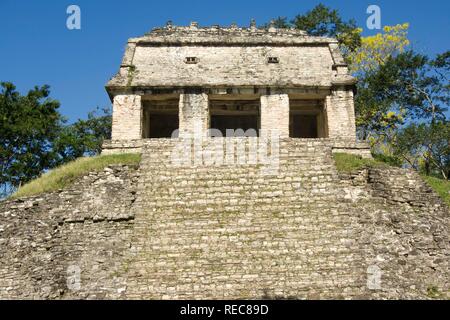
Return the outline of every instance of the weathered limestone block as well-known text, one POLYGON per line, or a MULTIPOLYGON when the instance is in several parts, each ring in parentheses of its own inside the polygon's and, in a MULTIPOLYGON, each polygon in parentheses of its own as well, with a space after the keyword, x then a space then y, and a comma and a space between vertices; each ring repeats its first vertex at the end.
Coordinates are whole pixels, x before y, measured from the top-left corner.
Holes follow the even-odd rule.
POLYGON ((274 94, 270 95, 265 95, 261 96, 261 130, 268 132, 268 133, 274 130, 278 130, 281 138, 289 137, 289 98, 287 94, 274 94))
MULTIPOLYGON (((264 46, 249 46, 245 44, 238 46, 231 46, 220 44, 216 46, 195 45, 185 46, 144 46, 138 43, 133 59, 133 63, 137 71, 131 81, 131 86, 194 86, 212 86, 283 85, 293 84, 298 85, 312 85, 329 86, 332 78, 332 71, 330 67, 333 63, 328 48, 324 46, 273 46, 269 43, 270 49, 264 46), (199 64, 185 64, 184 57, 194 56, 199 59, 199 64), (279 57, 280 64, 266 64, 269 56, 279 57)), ((115 85, 128 84, 129 77, 118 75, 114 82, 115 85)), ((196 41, 195 37, 192 41, 196 41)))
POLYGON ((118 95, 114 97, 113 108, 112 131, 112 140, 125 140, 142 139, 142 111, 141 96, 135 95, 118 95))
POLYGON ((355 141, 356 139, 356 132, 353 93, 351 90, 344 89, 340 89, 333 90, 331 95, 326 97, 326 114, 328 121, 328 132, 330 138, 343 138, 355 141))
POLYGON ((133 65, 133 59, 135 52, 136 47, 136 43, 133 42, 129 42, 127 46, 122 60, 121 67, 128 67, 132 65, 133 65))
POLYGON ((348 140, 344 139, 335 139, 333 142, 333 153, 344 153, 357 155, 363 157, 361 158, 371 159, 372 157, 370 146, 367 142, 358 142, 353 139, 348 140))
POLYGON ((125 153, 141 153, 143 144, 145 139, 138 139, 136 140, 104 140, 102 147, 102 155, 114 154, 125 153))
POLYGON ((91 299, 118 298, 122 297, 127 284, 123 276, 124 258, 130 250, 134 220, 134 212, 130 210, 132 204, 136 199, 137 167, 115 165, 107 167, 102 171, 92 172, 77 180, 66 189, 25 198, 0 201, 0 299, 91 299))
POLYGON ((202 137, 206 136, 209 125, 209 104, 208 95, 204 93, 185 93, 180 95, 179 108, 179 127, 180 137, 187 136, 194 134, 198 134, 202 137))

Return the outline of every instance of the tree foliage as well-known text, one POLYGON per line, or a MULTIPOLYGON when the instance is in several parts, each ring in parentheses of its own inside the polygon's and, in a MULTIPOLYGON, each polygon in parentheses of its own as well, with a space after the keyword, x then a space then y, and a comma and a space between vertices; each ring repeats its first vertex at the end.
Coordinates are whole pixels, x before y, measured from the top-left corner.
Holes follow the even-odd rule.
POLYGON ((450 99, 448 87, 448 82, 441 80, 443 79, 440 75, 444 71, 436 67, 436 60, 430 60, 427 56, 409 51, 392 58, 389 58, 387 63, 381 67, 378 74, 380 77, 379 81, 384 81, 390 87, 380 96, 392 101, 396 104, 402 106, 407 116, 411 119, 429 119, 432 121, 444 119, 450 99))
POLYGON ((60 164, 71 161, 83 156, 92 156, 98 154, 100 154, 103 140, 111 138, 111 110, 108 108, 99 109, 98 107, 95 111, 89 112, 86 120, 80 119, 73 124, 62 127, 59 135, 55 141, 54 146, 54 150, 58 156, 58 163, 60 164))
MULTIPOLYGON (((294 28, 305 31, 312 36, 326 36, 336 38, 339 42, 344 53, 351 52, 357 49, 361 44, 361 39, 360 35, 362 30, 356 26, 355 20, 345 21, 337 10, 332 9, 322 4, 318 4, 317 6, 303 14, 296 15, 294 18, 289 21, 287 17, 278 17, 272 20, 272 25, 278 28, 294 28)), ((267 24, 263 26, 267 27, 267 24)))
POLYGON ((408 32, 409 24, 407 23, 391 26, 387 26, 383 27, 383 32, 374 35, 361 38, 361 45, 348 55, 348 59, 350 70, 353 73, 359 78, 363 78, 374 72, 387 61, 390 57, 394 57, 398 54, 404 52, 409 45, 408 32))
POLYGON ((416 53, 409 48, 409 41, 407 35, 409 25, 405 23, 394 26, 385 26, 382 32, 372 36, 362 38, 361 47, 349 54, 347 58, 350 63, 350 69, 358 79, 357 94, 355 101, 356 122, 359 137, 370 141, 375 148, 390 149, 385 144, 389 142, 393 135, 403 124, 418 120, 425 121, 443 120, 449 102, 448 73, 448 53, 437 56, 435 60, 431 60, 426 55, 416 53))
POLYGON ((347 56, 349 64, 349 68, 353 74, 358 80, 357 89, 358 94, 355 100, 356 123, 358 130, 358 134, 361 139, 371 139, 373 143, 377 143, 380 136, 382 140, 384 133, 394 130, 403 122, 404 118, 403 109, 396 103, 393 95, 387 97, 394 82, 385 82, 385 71, 395 68, 395 61, 391 60, 406 50, 406 46, 410 43, 407 37, 408 23, 394 26, 385 26, 382 33, 379 33, 373 36, 363 37, 361 40, 361 46, 347 56), (388 61, 391 63, 385 66, 388 61))
POLYGON ((440 176, 445 179, 449 179, 449 159, 450 123, 446 116, 450 100, 448 80, 449 64, 449 56, 448 52, 437 56, 434 60, 430 60, 427 56, 408 51, 393 57, 389 57, 383 65, 379 67, 378 71, 368 78, 363 92, 366 96, 359 95, 360 106, 374 103, 373 107, 367 110, 379 112, 376 114, 366 113, 367 119, 359 124, 359 131, 366 129, 373 144, 373 148, 387 156, 396 158, 406 166, 414 168, 423 172, 428 175, 440 176), (386 114, 391 121, 390 125, 382 116, 386 114))
POLYGON ((426 56, 408 51, 394 57, 390 57, 377 71, 365 79, 364 86, 360 88, 356 101, 357 122, 360 138, 371 138, 374 143, 386 143, 386 137, 406 123, 410 123, 414 121, 429 122, 442 121, 446 119, 447 107, 449 103, 449 97, 448 81, 444 80, 446 75, 445 67, 436 67, 436 60, 431 60, 426 56))
POLYGON ((42 171, 54 166, 55 162, 54 153, 51 145, 56 138, 63 120, 58 111, 60 105, 58 101, 49 98, 50 91, 48 86, 36 87, 23 96, 18 93, 14 85, 10 83, 1 83, 0 104, 0 184, 4 193, 7 187, 17 187, 39 175, 42 171))
POLYGON ((418 124, 413 123, 400 130, 391 141, 393 148, 393 155, 404 162, 408 163, 409 166, 426 174, 449 179, 450 173, 450 121, 444 120, 439 120, 428 124, 424 123, 418 124))
POLYGON ((447 115, 450 98, 449 89, 450 51, 444 52, 433 59, 423 54, 416 53, 411 49, 408 37, 409 24, 405 23, 392 26, 385 26, 381 32, 371 36, 361 37, 362 29, 358 28, 353 20, 344 21, 338 12, 321 4, 306 13, 297 15, 290 21, 285 17, 279 17, 272 22, 277 27, 292 27, 307 31, 310 35, 334 37, 338 39, 351 73, 357 78, 357 94, 355 98, 355 107, 357 132, 360 139, 369 141, 377 158, 395 165, 412 167, 423 172, 448 178, 448 142, 450 138, 447 115))
POLYGON ((0 86, 1 90, 0 95, 0 197, 7 195, 20 186, 38 176, 43 172, 63 163, 67 162, 84 155, 92 155, 100 152, 103 139, 110 137, 111 123, 109 110, 103 110, 103 115, 97 116, 95 112, 90 113, 87 120, 80 120, 68 126, 65 119, 59 112, 60 102, 50 98, 50 91, 49 86, 35 87, 25 95, 21 95, 12 83, 2 82, 0 86))
POLYGON ((332 9, 322 4, 320 4, 304 14, 297 15, 291 22, 294 27, 301 30, 305 30, 309 34, 313 36, 323 36, 336 37, 342 47, 343 46, 351 52, 357 49, 361 44, 361 39, 360 35, 362 30, 356 26, 355 20, 344 21, 337 9, 332 9))

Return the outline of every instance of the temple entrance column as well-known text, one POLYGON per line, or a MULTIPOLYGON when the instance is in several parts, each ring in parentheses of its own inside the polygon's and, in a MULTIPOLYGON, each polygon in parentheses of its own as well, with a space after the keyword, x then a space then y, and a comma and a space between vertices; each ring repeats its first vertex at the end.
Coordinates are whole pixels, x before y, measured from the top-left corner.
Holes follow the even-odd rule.
POLYGON ((142 109, 141 96, 137 95, 118 95, 114 97, 113 105, 112 126, 112 140, 136 140, 142 138, 142 109))
POLYGON ((265 95, 261 96, 261 131, 269 133, 272 131, 276 130, 280 133, 280 138, 284 138, 289 137, 289 98, 287 94, 273 94, 269 95, 265 95))
POLYGON ((192 137, 192 134, 198 135, 203 138, 207 136, 209 125, 209 102, 208 95, 204 93, 184 93, 180 95, 179 108, 179 137, 192 137))
POLYGON ((356 141, 356 133, 353 91, 345 88, 334 88, 329 96, 327 96, 325 103, 325 110, 328 123, 328 132, 330 138, 344 139, 352 141, 356 141))

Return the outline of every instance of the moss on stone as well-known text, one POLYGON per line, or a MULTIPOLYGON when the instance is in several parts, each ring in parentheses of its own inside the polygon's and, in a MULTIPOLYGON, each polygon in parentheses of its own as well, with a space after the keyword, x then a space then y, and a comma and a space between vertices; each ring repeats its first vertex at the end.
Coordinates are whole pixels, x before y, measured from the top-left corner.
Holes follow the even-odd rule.
POLYGON ((137 73, 137 71, 136 66, 132 65, 131 65, 128 70, 127 81, 127 87, 130 87, 134 78, 137 73))
POLYGON ((444 296, 439 290, 436 286, 429 286, 427 289, 427 296, 432 299, 443 299, 444 297, 444 296))

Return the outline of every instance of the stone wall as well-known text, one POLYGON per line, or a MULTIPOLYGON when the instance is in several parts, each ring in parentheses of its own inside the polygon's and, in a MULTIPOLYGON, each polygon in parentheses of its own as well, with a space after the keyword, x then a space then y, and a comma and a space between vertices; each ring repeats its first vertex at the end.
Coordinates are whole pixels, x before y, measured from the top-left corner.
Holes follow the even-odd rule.
POLYGON ((122 166, 114 166, 97 173, 90 173, 65 190, 22 199, 4 201, 0 203, 0 299, 10 298, 31 299, 87 298, 100 299, 107 297, 114 298, 122 297, 127 285, 123 273, 122 262, 132 244, 131 239, 134 223, 134 213, 130 209, 136 197, 136 169, 122 166))
POLYGON ((134 54, 133 63, 137 71, 131 82, 132 86, 154 86, 158 87, 171 86, 203 86, 207 87, 222 86, 295 86, 305 85, 330 86, 333 72, 330 67, 333 63, 328 44, 320 46, 301 46, 297 47, 285 46, 231 46, 217 45, 201 46, 197 45, 181 46, 137 46, 134 54), (185 57, 198 57, 198 64, 185 64, 185 57), (279 63, 273 64, 266 63, 269 57, 279 57, 279 63))
POLYGON ((118 88, 132 86, 141 87, 188 87, 247 86, 330 87, 333 83, 354 81, 345 68, 345 63, 339 50, 336 39, 310 36, 299 30, 281 29, 213 28, 192 28, 172 27, 153 31, 142 37, 129 39, 119 73, 108 84, 108 90, 113 91, 118 88), (197 57, 197 63, 190 64, 185 63, 186 57, 197 57), (268 57, 279 57, 279 63, 268 63, 268 57), (133 74, 130 78, 130 70, 133 74))
POLYGON ((366 142, 362 142, 356 141, 352 139, 348 140, 349 139, 343 139, 337 138, 339 139, 333 139, 332 147, 333 149, 333 153, 345 153, 360 156, 363 158, 370 159, 372 158, 372 155, 370 145, 366 142))
POLYGON ((123 153, 141 153, 143 144, 145 140, 143 139, 138 139, 134 140, 104 140, 102 146, 102 155, 114 154, 123 153))
POLYGON ((142 113, 141 96, 137 95, 119 95, 114 97, 113 105, 112 126, 112 140, 125 140, 142 139, 142 113))
POLYGON ((368 200, 359 212, 355 212, 359 227, 359 244, 370 273, 369 267, 379 271, 380 279, 380 288, 371 291, 371 297, 387 299, 448 298, 449 286, 449 210, 439 197, 420 177, 415 171, 395 168, 366 168, 352 174, 339 176, 344 185, 343 189, 350 199, 356 203, 361 202, 363 198, 368 200))
MULTIPOLYGON (((193 298, 197 299, 250 298, 408 298, 444 297, 449 291, 448 209, 415 172, 391 168, 366 169, 350 174, 338 174, 332 156, 332 140, 283 139, 280 143, 279 166, 277 171, 266 171, 261 163, 224 163, 220 165, 204 165, 202 158, 197 162, 177 161, 196 154, 192 149, 186 153, 172 153, 180 139, 152 139, 142 143, 143 156, 138 170, 121 166, 108 168, 99 173, 92 173, 78 181, 68 189, 35 197, 0 202, 0 298, 193 298)), ((254 138, 215 138, 213 145, 249 148, 254 138)))

